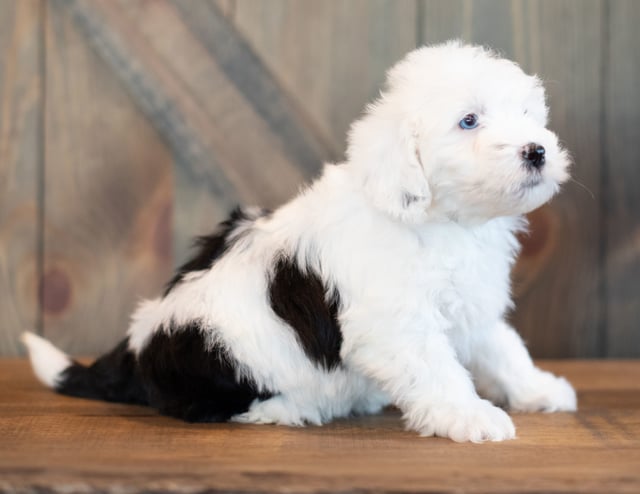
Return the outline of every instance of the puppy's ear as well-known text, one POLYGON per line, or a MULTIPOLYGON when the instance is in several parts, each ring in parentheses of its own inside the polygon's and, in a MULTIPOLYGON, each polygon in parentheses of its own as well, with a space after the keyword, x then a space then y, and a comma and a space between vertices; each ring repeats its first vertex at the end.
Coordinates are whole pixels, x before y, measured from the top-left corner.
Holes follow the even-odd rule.
POLYGON ((352 125, 349 138, 348 159, 359 180, 365 194, 374 206, 396 219, 409 223, 418 223, 426 220, 432 197, 419 154, 416 129, 409 123, 400 123, 370 113, 352 125))

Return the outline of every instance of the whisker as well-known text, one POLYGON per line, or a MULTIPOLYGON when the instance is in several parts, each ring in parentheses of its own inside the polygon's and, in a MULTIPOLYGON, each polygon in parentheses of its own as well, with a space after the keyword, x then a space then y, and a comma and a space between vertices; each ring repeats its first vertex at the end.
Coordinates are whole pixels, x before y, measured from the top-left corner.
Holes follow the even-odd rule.
POLYGON ((595 200, 595 194, 584 184, 580 182, 572 177, 570 177, 570 181, 571 181, 578 185, 590 194, 591 198, 595 200))

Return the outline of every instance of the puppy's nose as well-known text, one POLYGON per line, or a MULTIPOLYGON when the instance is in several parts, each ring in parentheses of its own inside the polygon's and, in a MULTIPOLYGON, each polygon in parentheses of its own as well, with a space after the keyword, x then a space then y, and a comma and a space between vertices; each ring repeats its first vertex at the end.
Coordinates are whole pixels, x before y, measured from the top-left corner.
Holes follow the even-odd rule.
POLYGON ((539 169, 545 164, 545 149, 542 145, 535 143, 530 143, 525 145, 522 151, 522 156, 527 166, 532 168, 539 169))

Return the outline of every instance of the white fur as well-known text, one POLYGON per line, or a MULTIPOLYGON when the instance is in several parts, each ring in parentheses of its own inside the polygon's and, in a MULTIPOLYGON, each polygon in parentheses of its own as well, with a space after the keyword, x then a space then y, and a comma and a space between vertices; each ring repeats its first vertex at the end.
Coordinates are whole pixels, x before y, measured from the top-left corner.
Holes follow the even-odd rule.
POLYGON ((516 410, 576 410, 575 393, 568 383, 536 368, 517 334, 503 320, 511 306, 509 272, 519 248, 515 234, 526 226, 522 216, 549 200, 567 177, 568 158, 554 134, 546 128, 547 110, 540 81, 484 49, 452 43, 415 50, 389 72, 388 87, 360 120, 352 125, 346 163, 325 166, 322 176, 296 198, 268 216, 253 215, 237 233, 233 247, 209 269, 191 274, 164 297, 146 302, 135 312, 129 332, 130 349, 140 353, 154 331, 198 320, 208 329, 209 343, 221 345, 235 361, 239 373, 262 389, 277 391, 273 398, 255 403, 235 421, 295 425, 318 424, 352 413, 374 413, 390 402, 401 408, 408 427, 424 435, 439 435, 458 441, 506 440, 516 436, 510 416, 477 394, 516 410), (270 309, 268 288, 274 260, 283 253, 295 259, 305 269, 313 270, 340 299, 339 320, 342 332, 341 365, 334 370, 326 371, 309 360, 291 328, 270 309), (546 148, 546 164, 538 175, 523 166, 522 148, 532 141, 546 148), (457 123, 468 113, 479 115, 480 127, 463 131, 457 123))
POLYGON ((21 340, 27 348, 34 371, 39 380, 48 387, 53 388, 57 385, 60 377, 64 370, 68 368, 72 363, 70 358, 48 341, 30 332, 24 332, 21 336, 21 340))

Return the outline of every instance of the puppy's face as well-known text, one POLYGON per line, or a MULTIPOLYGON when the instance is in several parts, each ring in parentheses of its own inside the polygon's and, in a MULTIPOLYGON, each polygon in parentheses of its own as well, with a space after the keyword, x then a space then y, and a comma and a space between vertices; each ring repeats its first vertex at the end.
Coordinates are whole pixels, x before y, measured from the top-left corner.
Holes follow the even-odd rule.
MULTIPOLYGON (((370 116, 395 121, 405 132, 399 144, 406 152, 405 175, 412 178, 402 185, 412 201, 404 201, 408 206, 424 209, 426 217, 445 216, 458 221, 484 221, 493 217, 526 213, 548 201, 568 177, 569 155, 560 147, 556 135, 547 129, 547 112, 543 87, 537 77, 527 75, 513 62, 497 58, 483 48, 450 44, 413 51, 389 72, 388 92, 370 110, 370 116), (422 180, 426 183, 414 194, 412 185, 422 180)), ((404 166, 396 162, 388 165, 395 168, 404 166)))
POLYGON ((526 213, 547 202, 568 177, 567 169, 569 162, 567 154, 559 145, 556 135, 547 129, 547 111, 543 89, 538 78, 527 75, 512 62, 491 57, 485 51, 462 48, 454 50, 451 57, 425 57, 425 71, 440 75, 425 81, 424 88, 429 95, 426 107, 416 115, 416 150, 432 192, 432 207, 457 218, 488 218, 497 216, 526 213))

